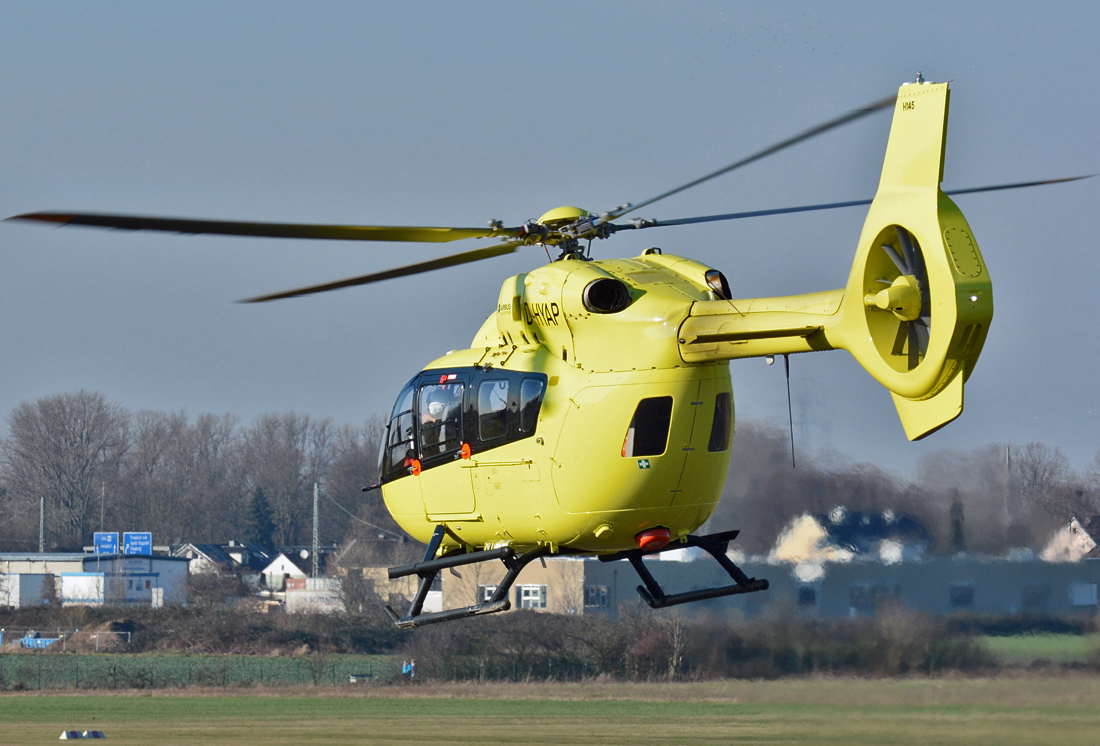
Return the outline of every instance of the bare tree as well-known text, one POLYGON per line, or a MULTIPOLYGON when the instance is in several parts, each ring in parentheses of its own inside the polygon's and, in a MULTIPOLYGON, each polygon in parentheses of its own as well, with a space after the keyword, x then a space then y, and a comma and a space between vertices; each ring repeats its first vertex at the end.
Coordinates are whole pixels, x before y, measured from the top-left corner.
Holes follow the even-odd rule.
POLYGON ((129 445, 130 416, 122 407, 108 403, 102 394, 80 391, 74 394, 62 394, 19 405, 9 417, 10 435, 0 442, 0 461, 6 486, 16 500, 25 504, 45 497, 47 545, 77 548, 90 540, 99 515, 101 488, 116 482, 120 465, 129 445))
POLYGON ((234 416, 202 415, 192 424, 184 413, 142 412, 135 417, 134 441, 124 465, 124 477, 111 507, 120 524, 127 526, 140 526, 169 541, 222 541, 240 537, 246 518, 246 502, 241 465, 241 444, 234 416))
POLYGON ((311 531, 312 482, 323 480, 332 459, 333 426, 330 420, 313 420, 307 415, 290 414, 264 415, 257 419, 245 434, 245 466, 251 489, 261 487, 270 502, 276 527, 275 539, 280 545, 303 543, 311 531))

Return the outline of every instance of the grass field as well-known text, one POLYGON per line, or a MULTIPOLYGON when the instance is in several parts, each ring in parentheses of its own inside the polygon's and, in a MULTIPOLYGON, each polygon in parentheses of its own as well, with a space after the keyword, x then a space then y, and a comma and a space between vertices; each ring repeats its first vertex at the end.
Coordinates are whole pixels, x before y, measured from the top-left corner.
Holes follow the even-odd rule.
POLYGON ((55 742, 63 728, 103 729, 114 744, 362 744, 464 743, 475 744, 717 744, 740 743, 888 744, 1093 744, 1100 729, 1100 679, 1082 676, 1052 678, 1026 677, 977 680, 918 680, 806 679, 766 682, 718 682, 671 684, 578 684, 371 686, 357 690, 317 688, 276 693, 224 690, 100 694, 12 694, 0 696, 0 745, 9 746, 55 742))
POLYGON ((982 637, 981 641, 995 658, 1003 664, 1026 665, 1039 660, 1049 661, 1055 663, 1084 663, 1100 654, 1100 635, 1044 634, 1028 634, 999 637, 982 637))

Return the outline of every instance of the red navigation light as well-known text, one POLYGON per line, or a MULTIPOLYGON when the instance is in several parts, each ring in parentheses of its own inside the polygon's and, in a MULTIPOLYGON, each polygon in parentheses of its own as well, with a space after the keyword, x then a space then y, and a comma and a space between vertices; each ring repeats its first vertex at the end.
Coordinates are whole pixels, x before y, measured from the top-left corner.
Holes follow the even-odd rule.
POLYGON ((665 528, 653 528, 641 532, 636 535, 635 539, 639 547, 643 550, 656 550, 664 547, 671 541, 671 535, 669 529, 665 528))

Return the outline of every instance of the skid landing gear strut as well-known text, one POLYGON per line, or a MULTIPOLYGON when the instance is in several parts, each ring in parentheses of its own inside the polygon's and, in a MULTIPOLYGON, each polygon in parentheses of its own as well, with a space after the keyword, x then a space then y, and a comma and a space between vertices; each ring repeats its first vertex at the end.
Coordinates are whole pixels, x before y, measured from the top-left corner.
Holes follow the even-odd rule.
POLYGON ((750 578, 726 556, 729 542, 736 538, 739 532, 735 530, 702 536, 689 535, 679 542, 674 542, 655 550, 629 550, 598 557, 603 563, 627 558, 645 584, 637 587, 638 592, 651 608, 662 608, 697 601, 765 590, 770 586, 767 580, 750 578), (643 563, 641 558, 685 547, 699 547, 711 555, 736 583, 730 585, 696 590, 667 595, 643 563))
POLYGON ((409 566, 390 568, 388 574, 390 580, 415 574, 420 577, 419 587, 405 616, 401 618, 389 605, 385 605, 385 611, 397 627, 404 629, 480 615, 506 611, 512 607, 507 595, 522 569, 534 560, 543 558, 551 553, 550 547, 540 547, 519 555, 510 547, 474 552, 457 552, 433 559, 447 531, 444 526, 438 525, 430 540, 423 561, 409 566), (422 613, 423 605, 438 573, 442 570, 499 559, 507 568, 507 572, 489 600, 475 605, 426 614, 422 613))

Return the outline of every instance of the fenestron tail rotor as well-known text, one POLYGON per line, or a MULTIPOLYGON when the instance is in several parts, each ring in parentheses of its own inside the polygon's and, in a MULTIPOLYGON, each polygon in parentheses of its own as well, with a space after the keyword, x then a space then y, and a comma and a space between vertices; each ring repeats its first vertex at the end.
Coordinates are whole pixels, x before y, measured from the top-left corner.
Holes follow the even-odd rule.
POLYGON ((882 277, 875 281, 890 286, 877 293, 867 293, 865 303, 869 310, 891 312, 900 321, 891 351, 891 356, 904 357, 907 362, 907 370, 914 370, 927 353, 931 324, 931 311, 930 292, 924 258, 916 238, 903 226, 894 226, 898 248, 891 243, 882 243, 880 247, 899 273, 896 277, 882 277))

